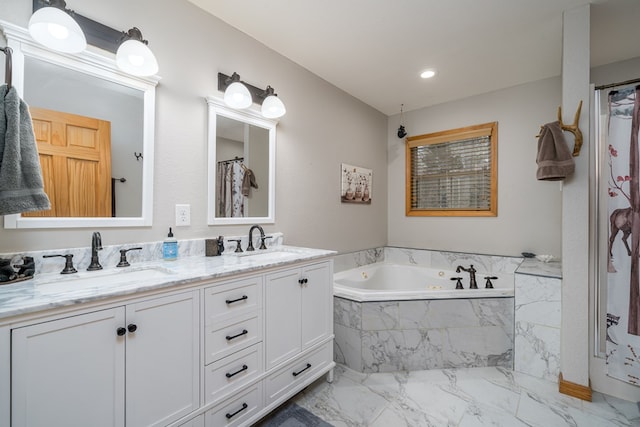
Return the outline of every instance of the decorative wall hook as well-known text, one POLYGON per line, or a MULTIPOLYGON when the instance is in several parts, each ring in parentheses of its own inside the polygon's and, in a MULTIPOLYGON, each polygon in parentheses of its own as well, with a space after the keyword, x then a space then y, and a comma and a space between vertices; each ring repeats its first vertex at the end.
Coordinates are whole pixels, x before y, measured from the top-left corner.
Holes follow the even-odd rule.
MULTIPOLYGON (((558 108, 558 120, 560 124, 562 130, 567 131, 573 133, 575 137, 574 141, 575 141, 574 145, 573 156, 576 157, 578 156, 581 150, 583 143, 583 135, 581 131, 578 126, 581 109, 583 101, 581 100, 578 105, 577 110, 575 114, 573 123, 569 125, 562 122, 562 110, 560 105, 558 108)), ((536 138, 540 137, 540 132, 536 137, 536 138)), ((544 127, 545 126, 541 126, 541 132, 544 127)))
POLYGON ((579 103, 577 110, 575 114, 573 123, 569 125, 563 123, 562 118, 562 113, 561 106, 558 107, 558 120, 563 130, 568 131, 574 134, 575 138, 575 142, 574 146, 573 155, 575 157, 579 155, 583 142, 583 136, 581 131, 578 126, 581 111, 582 103, 582 99, 579 103))
POLYGON ((135 156, 137 161, 140 161, 140 159, 143 159, 143 154, 141 153, 134 152, 134 156, 135 156))
POLYGON ((401 104, 400 121, 400 125, 397 131, 397 135, 400 139, 405 137, 407 134, 406 130, 404 126, 403 113, 403 104, 401 104))

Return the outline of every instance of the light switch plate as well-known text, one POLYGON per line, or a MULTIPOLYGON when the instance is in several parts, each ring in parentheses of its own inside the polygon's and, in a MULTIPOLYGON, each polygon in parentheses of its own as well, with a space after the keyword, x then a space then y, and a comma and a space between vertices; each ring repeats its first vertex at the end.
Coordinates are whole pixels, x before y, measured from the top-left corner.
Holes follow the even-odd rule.
POLYGON ((175 206, 176 226, 190 226, 190 204, 176 204, 175 206))

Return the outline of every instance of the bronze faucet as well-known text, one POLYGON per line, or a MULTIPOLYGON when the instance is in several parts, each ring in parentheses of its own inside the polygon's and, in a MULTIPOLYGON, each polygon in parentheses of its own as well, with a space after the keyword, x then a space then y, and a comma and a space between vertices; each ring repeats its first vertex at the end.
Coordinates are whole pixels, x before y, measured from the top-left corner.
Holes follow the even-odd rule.
POLYGON ((475 274, 477 270, 472 266, 471 264, 469 268, 465 268, 461 266, 456 267, 456 272, 459 273, 462 271, 468 272, 470 275, 470 284, 469 289, 478 289, 477 284, 476 278, 475 274))
POLYGON ((247 245, 246 251, 253 251, 255 250, 253 246, 253 239, 252 235, 253 231, 257 228, 260 232, 260 236, 262 243, 260 247, 260 249, 266 249, 266 247, 264 243, 265 236, 263 228, 259 225, 253 225, 250 229, 248 247, 247 245))
POLYGON ((103 267, 99 264, 98 251, 103 249, 102 247, 101 236, 99 232, 94 232, 92 236, 91 261, 90 265, 87 269, 87 271, 101 270, 103 267))

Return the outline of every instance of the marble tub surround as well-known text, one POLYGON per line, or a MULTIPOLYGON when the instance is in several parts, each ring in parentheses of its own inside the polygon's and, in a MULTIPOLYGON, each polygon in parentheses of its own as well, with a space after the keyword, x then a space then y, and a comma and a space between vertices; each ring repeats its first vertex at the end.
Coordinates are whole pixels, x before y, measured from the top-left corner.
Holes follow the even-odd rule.
POLYGON ((560 279, 562 278, 562 265, 560 261, 556 260, 549 262, 542 262, 532 258, 524 258, 517 270, 517 273, 527 275, 560 279))
MULTIPOLYGON (((141 262, 126 268, 109 267, 95 272, 81 271, 71 275, 62 275, 58 273, 38 274, 31 280, 0 286, 0 319, 54 308, 70 306, 110 298, 182 285, 194 284, 206 280, 213 280, 238 274, 249 273, 300 261, 308 261, 330 257, 335 252, 321 249, 303 248, 283 245, 278 248, 290 253, 289 258, 281 258, 281 252, 265 252, 259 256, 239 257, 232 254, 214 257, 196 256, 180 258, 174 261, 149 261, 141 262)), ((202 250, 205 242, 201 241, 202 250)))
POLYGON ((370 302, 359 303, 334 296, 334 360, 360 372, 387 372, 407 370, 418 370, 454 367, 501 366, 512 368, 513 340, 513 298, 495 298, 370 302))
POLYGON ((473 264, 479 275, 492 272, 509 274, 513 274, 519 267, 522 261, 522 257, 495 256, 491 255, 473 254, 408 248, 390 247, 381 247, 348 253, 338 254, 335 258, 335 272, 342 271, 378 262, 389 262, 403 264, 419 265, 432 268, 454 271, 458 265, 468 266, 473 264))
MULTIPOLYGON (((345 298, 334 297, 334 331, 335 337, 334 356, 336 361, 360 372, 384 372, 455 367, 496 366, 512 368, 514 331, 513 300, 510 293, 508 297, 462 299, 448 299, 364 302, 351 301, 345 298)), ((458 265, 475 265, 479 286, 484 286, 483 275, 498 274, 512 286, 514 273, 523 259, 516 257, 508 257, 391 247, 382 247, 335 256, 335 271, 339 272, 375 263, 384 262, 454 271, 458 265)), ((469 279, 467 273, 459 273, 463 278, 463 286, 468 287, 469 279)))
MULTIPOLYGON (((12 258, 12 264, 22 264, 21 258, 25 256, 32 256, 36 264, 36 274, 59 273, 63 269, 65 262, 63 258, 43 258, 43 255, 66 254, 73 254, 73 264, 78 271, 86 270, 91 260, 91 246, 86 247, 57 249, 50 250, 0 254, 0 258, 12 258)), ((142 250, 131 251, 127 253, 127 259, 132 267, 140 263, 158 261, 162 260, 162 241, 108 245, 109 235, 108 231, 102 233, 103 250, 98 251, 100 263, 104 268, 116 267, 120 259, 120 249, 142 247, 142 250)), ((205 238, 200 239, 192 239, 178 240, 178 259, 184 258, 205 256, 205 238)), ((240 239, 243 250, 248 246, 248 234, 239 236, 224 236, 225 251, 222 255, 228 255, 234 252, 236 246, 236 242, 229 242, 230 239, 240 239)), ((267 240, 267 247, 276 247, 284 245, 284 238, 282 233, 266 233, 273 238, 267 240)), ((87 244, 91 243, 91 234, 87 233, 87 244)))
POLYGON ((571 427, 640 426, 640 408, 637 403, 625 401, 595 392, 591 403, 558 393, 556 384, 518 372, 493 367, 365 374, 337 365, 333 383, 318 381, 296 396, 294 402, 336 427, 357 426, 379 427, 440 426, 458 427, 481 426, 524 427, 571 427))
POLYGON ((544 263, 533 259, 525 259, 515 275, 515 335, 514 346, 515 350, 514 365, 514 370, 557 383, 560 370, 561 301, 561 264, 557 262, 544 263))
POLYGON ((360 251, 338 254, 334 259, 334 272, 338 272, 378 262, 384 261, 384 247, 374 248, 360 251))

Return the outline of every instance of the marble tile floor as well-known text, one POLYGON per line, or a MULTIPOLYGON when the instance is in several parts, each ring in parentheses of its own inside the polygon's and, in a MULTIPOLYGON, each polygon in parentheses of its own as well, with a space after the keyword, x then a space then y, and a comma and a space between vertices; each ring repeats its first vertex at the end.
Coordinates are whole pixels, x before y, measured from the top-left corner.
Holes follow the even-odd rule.
POLYGON ((592 402, 587 402, 561 394, 557 390, 557 384, 506 369, 494 367, 428 370, 423 371, 362 374, 339 364, 335 370, 334 382, 330 384, 322 378, 294 397, 293 401, 335 427, 355 426, 372 427, 436 426, 455 427, 486 426, 513 427, 525 426, 534 427, 567 427, 640 426, 640 402, 631 402, 594 392, 592 402))

